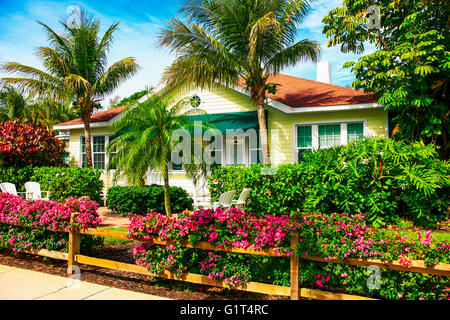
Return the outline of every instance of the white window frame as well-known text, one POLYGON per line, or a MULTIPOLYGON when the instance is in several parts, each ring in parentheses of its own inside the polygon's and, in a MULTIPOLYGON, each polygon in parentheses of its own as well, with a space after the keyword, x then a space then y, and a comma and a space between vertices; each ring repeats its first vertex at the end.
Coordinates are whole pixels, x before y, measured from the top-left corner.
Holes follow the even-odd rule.
MULTIPOLYGON (((317 121, 303 122, 295 122, 293 125, 293 163, 298 163, 298 149, 308 149, 319 150, 319 131, 318 129, 319 125, 340 124, 340 135, 341 133, 340 141, 340 145, 346 145, 348 142, 348 137, 347 124, 354 123, 363 123, 363 132, 365 137, 369 136, 368 135, 367 119, 342 119, 338 120, 317 121), (297 127, 302 126, 307 126, 310 125, 312 130, 312 148, 297 148, 297 127)), ((324 147, 325 149, 330 147, 324 147)))
MULTIPOLYGON (((112 134, 107 133, 104 133, 100 134, 91 134, 91 156, 93 163, 94 161, 93 143, 94 137, 103 136, 105 137, 105 152, 104 150, 105 158, 105 169, 98 169, 104 171, 108 171, 107 166, 108 168, 109 162, 109 158, 107 150, 107 147, 109 143, 110 135, 112 134)), ((82 138, 86 138, 84 134, 82 134, 81 136, 80 134, 79 147, 79 166, 82 167, 82 157, 85 152, 83 153, 82 150, 82 138)))

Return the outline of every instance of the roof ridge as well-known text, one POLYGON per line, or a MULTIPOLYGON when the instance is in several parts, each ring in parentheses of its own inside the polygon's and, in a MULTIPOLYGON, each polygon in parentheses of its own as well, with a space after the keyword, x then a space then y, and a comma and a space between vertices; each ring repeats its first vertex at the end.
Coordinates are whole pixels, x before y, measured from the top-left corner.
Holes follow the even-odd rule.
POLYGON ((305 78, 289 75, 280 73, 275 75, 273 74, 270 75, 274 77, 281 75, 282 76, 299 79, 320 84, 327 86, 334 86, 336 87, 348 89, 361 92, 365 94, 372 94, 370 93, 366 93, 361 90, 351 88, 335 84, 331 83, 320 82, 320 81, 305 78))

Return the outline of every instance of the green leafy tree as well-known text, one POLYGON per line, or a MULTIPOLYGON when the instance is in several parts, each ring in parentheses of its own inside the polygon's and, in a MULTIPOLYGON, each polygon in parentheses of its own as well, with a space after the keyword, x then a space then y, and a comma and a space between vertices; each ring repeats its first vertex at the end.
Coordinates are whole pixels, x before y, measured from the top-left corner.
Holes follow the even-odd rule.
POLYGON ((395 128, 393 132, 394 137, 411 140, 421 140, 425 143, 432 143, 439 151, 442 158, 448 159, 450 155, 450 107, 449 88, 450 64, 450 20, 449 16, 450 8, 448 1, 440 0, 431 1, 423 0, 378 0, 374 1, 364 0, 345 0, 342 6, 331 11, 322 19, 325 24, 323 31, 330 39, 327 46, 340 46, 342 52, 363 53, 368 42, 375 46, 375 52, 360 57, 357 62, 347 62, 344 67, 350 67, 356 78, 351 87, 375 93, 379 100, 392 115, 395 128))
MULTIPOLYGON (((172 104, 170 97, 162 98, 153 94, 148 100, 133 107, 128 108, 120 119, 112 124, 111 128, 115 133, 112 140, 108 146, 108 151, 111 161, 109 167, 118 169, 114 174, 114 180, 120 174, 124 174, 131 185, 138 187, 143 187, 145 183, 144 178, 149 168, 162 174, 164 182, 164 194, 165 208, 167 215, 171 216, 169 180, 169 171, 172 157, 172 153, 177 142, 171 138, 178 129, 189 129, 192 125, 187 116, 193 111, 182 112, 187 102, 182 100, 172 104)), ((196 182, 200 176, 206 177, 206 167, 199 157, 196 161, 191 161, 192 164, 185 166, 186 174, 196 182)))
POLYGON ((114 105, 117 106, 132 105, 138 102, 141 98, 149 93, 152 89, 151 87, 147 87, 145 89, 134 93, 128 97, 122 99, 117 103, 114 105))
POLYGON ((300 61, 317 59, 320 53, 319 43, 306 39, 295 42, 297 27, 309 13, 311 1, 303 0, 282 1, 278 0, 200 0, 188 2, 180 11, 186 17, 186 23, 174 17, 170 20, 160 34, 159 45, 170 49, 178 55, 173 64, 166 69, 163 76, 169 87, 187 83, 202 87, 219 83, 236 86, 240 79, 244 79, 251 94, 251 99, 257 106, 264 162, 270 162, 270 156, 264 107, 267 92, 274 93, 277 85, 268 81, 269 75, 279 73, 283 68, 294 65, 300 61))
POLYGON ((124 81, 136 73, 139 68, 135 58, 131 57, 122 59, 107 67, 107 54, 113 42, 113 36, 118 27, 119 23, 115 23, 108 28, 101 38, 99 34, 100 21, 89 17, 83 11, 81 15, 80 24, 76 27, 72 27, 62 22, 64 32, 59 34, 43 23, 39 22, 46 32, 50 43, 50 47, 40 47, 37 54, 45 66, 46 72, 17 62, 9 62, 0 65, 0 70, 9 73, 16 73, 18 77, 0 79, 0 87, 6 85, 16 85, 23 90, 36 93, 42 98, 50 98, 60 101, 65 101, 68 97, 74 102, 74 106, 83 119, 86 143, 86 150, 87 166, 92 168, 92 159, 90 126, 91 116, 99 101, 110 94, 124 81))

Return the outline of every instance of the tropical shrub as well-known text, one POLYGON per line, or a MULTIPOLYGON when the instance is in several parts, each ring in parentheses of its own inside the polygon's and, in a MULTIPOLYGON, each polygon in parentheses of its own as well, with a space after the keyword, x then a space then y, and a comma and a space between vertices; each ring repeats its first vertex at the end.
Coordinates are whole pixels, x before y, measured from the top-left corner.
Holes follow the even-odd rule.
POLYGON ((0 123, 0 155, 1 165, 6 166, 22 167, 27 166, 63 166, 62 158, 64 151, 64 144, 56 138, 54 132, 41 127, 35 127, 31 125, 23 123, 19 120, 14 120, 0 123))
MULTIPOLYGON (((75 199, 70 199, 62 203, 52 201, 32 200, 28 200, 12 195, 5 193, 0 193, 0 247, 11 249, 15 253, 33 249, 44 249, 68 252, 68 232, 82 228, 95 228, 102 221, 97 212, 98 206, 94 201, 75 199), (70 217, 72 212, 78 212, 79 214, 73 223, 70 223, 70 217)), ((84 248, 88 248, 96 244, 100 244, 99 240, 90 236, 83 236, 82 244, 84 248)))
MULTIPOLYGON (((130 213, 139 214, 145 214, 151 210, 158 212, 165 212, 164 197, 164 187, 156 184, 141 188, 128 186, 115 186, 108 189, 107 197, 108 199, 108 208, 117 213, 125 215, 130 213)), ((193 200, 186 191, 180 187, 170 187, 170 193, 171 207, 173 212, 181 212, 185 210, 192 210, 193 200)))
POLYGON ((31 181, 39 182, 41 186, 41 190, 50 190, 50 199, 56 201, 63 201, 70 198, 78 198, 86 196, 95 201, 100 202, 101 200, 101 194, 103 187, 103 182, 101 179, 101 171, 93 168, 69 167, 41 167, 37 168, 34 168, 32 176, 30 177, 31 181))
MULTIPOLYGON (((450 243, 435 241, 430 233, 418 234, 417 238, 401 237, 397 235, 368 227, 364 215, 334 214, 297 214, 291 215, 258 217, 234 208, 223 211, 222 209, 185 212, 176 218, 172 218, 156 213, 150 213, 145 216, 131 215, 128 237, 135 240, 159 237, 164 240, 169 240, 173 244, 164 246, 141 244, 133 250, 133 254, 137 264, 145 266, 152 272, 170 271, 180 276, 186 273, 196 273, 206 275, 211 279, 224 281, 232 288, 250 281, 255 281, 286 286, 290 284, 289 258, 248 255, 193 249, 182 247, 182 242, 194 244, 204 240, 217 247, 227 246, 240 248, 269 249, 287 254, 319 256, 328 261, 330 257, 367 259, 371 258, 399 262, 406 267, 410 266, 413 259, 424 260, 427 266, 432 266, 440 262, 450 263, 450 243), (299 233, 299 245, 294 253, 290 247, 290 237, 294 231, 299 233)), ((299 280, 302 287, 329 289, 355 294, 387 299, 449 299, 450 291, 448 277, 389 270, 382 270, 379 288, 368 287, 368 278, 374 274, 367 268, 333 263, 301 260, 299 280)))
POLYGON ((15 184, 16 188, 18 192, 25 192, 24 184, 29 181, 30 181, 33 174, 33 167, 29 166, 23 167, 10 167, 0 166, 0 182, 7 182, 15 184))
POLYGON ((378 227, 386 223, 395 223, 405 218, 419 225, 431 225, 444 218, 450 202, 450 162, 439 160, 438 154, 431 145, 426 146, 419 142, 408 143, 391 140, 373 138, 354 142, 347 145, 305 153, 303 162, 296 164, 279 166, 276 175, 261 175, 262 164, 249 167, 215 167, 209 179, 209 188, 213 200, 217 200, 221 193, 233 189, 239 192, 244 188, 252 188, 247 206, 247 210, 260 215, 289 213, 299 210, 306 212, 348 212, 353 214, 364 213, 369 221, 378 227))

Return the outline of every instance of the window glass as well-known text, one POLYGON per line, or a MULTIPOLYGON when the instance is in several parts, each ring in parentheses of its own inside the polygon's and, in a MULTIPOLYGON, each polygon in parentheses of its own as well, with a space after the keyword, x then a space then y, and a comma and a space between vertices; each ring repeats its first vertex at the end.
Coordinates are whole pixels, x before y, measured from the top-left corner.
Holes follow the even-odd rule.
POLYGON ((341 141, 340 136, 340 124, 332 124, 330 125, 320 125, 318 126, 319 136, 319 148, 323 148, 335 146, 340 145, 341 141))
POLYGON ((364 137, 363 123, 349 123, 347 126, 348 138, 348 142, 349 142, 361 139, 364 137))
POLYGON ((312 146, 312 127, 310 126, 301 126, 297 127, 297 147, 302 148, 311 148, 312 146))

